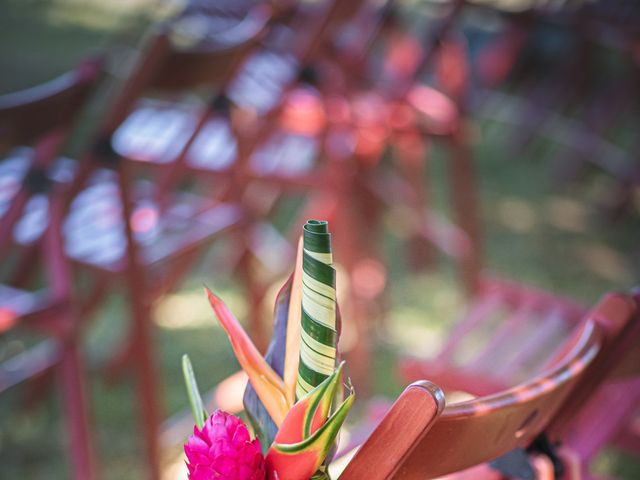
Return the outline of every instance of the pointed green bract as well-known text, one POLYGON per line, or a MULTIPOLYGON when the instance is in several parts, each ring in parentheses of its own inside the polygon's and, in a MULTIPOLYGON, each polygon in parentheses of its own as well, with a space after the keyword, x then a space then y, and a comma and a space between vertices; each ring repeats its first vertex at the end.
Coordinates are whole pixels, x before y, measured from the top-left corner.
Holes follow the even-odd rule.
MULTIPOLYGON (((293 455, 312 450, 316 451, 321 459, 325 457, 332 445, 352 405, 355 398, 355 394, 351 393, 329 419, 313 434, 300 442, 293 444, 282 444, 274 443, 271 448, 283 454, 293 455)), ((318 465, 322 462, 322 459, 318 465)))
POLYGON ((349 397, 338 406, 329 418, 336 393, 341 382, 344 363, 343 361, 336 370, 324 381, 296 403, 285 419, 266 457, 266 462, 269 479, 296 480, 327 479, 326 466, 327 456, 331 449, 353 403, 355 396, 351 387, 349 397))
POLYGON ((302 305, 301 328, 300 357, 296 395, 298 399, 302 398, 331 375, 335 368, 337 339, 335 273, 331 248, 331 235, 328 230, 327 222, 311 220, 304 225, 302 275, 302 305))
POLYGON ((325 419, 328 417, 335 394, 336 388, 342 376, 342 372, 344 365, 343 361, 332 375, 328 378, 309 394, 307 398, 311 397, 310 405, 305 418, 303 430, 303 438, 312 435, 312 425, 318 409, 320 410, 321 418, 325 419))
POLYGON ((274 442, 288 444, 298 443, 312 434, 325 423, 331 411, 331 407, 333 403, 338 385, 342 376, 343 362, 335 372, 303 398, 298 401, 290 410, 275 437, 274 442))
POLYGON ((197 426, 201 429, 209 416, 205 409, 193 370, 192 365, 188 356, 185 353, 182 358, 182 368, 188 395, 194 419, 197 426))

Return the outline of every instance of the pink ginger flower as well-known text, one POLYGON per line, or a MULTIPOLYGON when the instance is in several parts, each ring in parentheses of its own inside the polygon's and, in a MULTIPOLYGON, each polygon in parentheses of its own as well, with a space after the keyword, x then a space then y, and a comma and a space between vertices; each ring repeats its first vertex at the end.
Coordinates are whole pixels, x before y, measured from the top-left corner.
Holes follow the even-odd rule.
POLYGON ((204 424, 201 431, 194 425, 194 432, 184 447, 188 461, 187 466, 189 470, 189 480, 214 480, 218 479, 235 480, 265 480, 265 464, 258 437, 251 441, 249 432, 243 422, 237 417, 217 409, 204 424))

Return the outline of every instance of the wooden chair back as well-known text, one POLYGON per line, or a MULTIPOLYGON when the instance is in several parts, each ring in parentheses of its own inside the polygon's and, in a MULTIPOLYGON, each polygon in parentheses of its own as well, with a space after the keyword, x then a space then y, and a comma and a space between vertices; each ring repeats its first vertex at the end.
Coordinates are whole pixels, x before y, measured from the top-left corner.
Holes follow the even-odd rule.
POLYGON ((90 60, 83 63, 75 69, 49 82, 24 90, 0 96, 0 151, 20 145, 34 144, 44 135, 58 129, 65 129, 75 118, 84 105, 98 78, 101 64, 100 60, 90 60))
MULTIPOLYGON (((260 40, 268 25, 270 11, 269 7, 259 6, 247 13, 245 18, 232 27, 215 35, 205 34, 196 39, 191 38, 184 46, 185 39, 180 37, 180 21, 185 21, 185 17, 178 17, 159 27, 153 34, 132 71, 105 113, 97 132, 79 163, 77 174, 67 191, 67 209, 71 201, 84 187, 95 169, 99 167, 115 168, 119 173, 120 190, 126 189, 131 180, 130 170, 112 147, 111 137, 132 111, 137 101, 146 93, 163 93, 173 95, 200 87, 207 87, 208 91, 222 92, 248 53, 260 40)), ((188 140, 177 155, 183 158, 217 106, 214 100, 209 108, 205 109, 197 120, 188 140)), ((160 181, 156 190, 168 192, 177 182, 169 182, 165 185, 160 181)), ((123 197, 125 213, 130 209, 123 197)))
POLYGON ((256 46, 261 39, 270 17, 270 10, 266 7, 251 9, 246 16, 231 28, 222 32, 216 32, 212 39, 205 38, 194 48, 181 48, 172 43, 166 56, 150 83, 151 88, 166 90, 184 90, 198 86, 221 87, 225 86, 235 73, 241 62, 256 46))
POLYGON ((257 45, 267 27, 270 12, 268 8, 255 8, 241 21, 234 27, 210 37, 189 40, 198 45, 180 46, 179 36, 176 32, 182 19, 176 19, 159 28, 144 50, 139 61, 106 115, 101 134, 107 136, 113 133, 129 113, 137 99, 146 91, 153 90, 168 93, 176 93, 199 87, 206 87, 211 90, 223 91, 248 53, 257 45))
POLYGON ((516 448, 526 448, 549 426, 549 422, 563 409, 578 398, 572 394, 585 378, 585 373, 599 358, 609 338, 609 326, 598 320, 609 313, 609 302, 599 305, 583 323, 567 345, 567 352, 563 359, 545 373, 514 388, 492 395, 444 407, 443 395, 436 386, 422 383, 414 384, 407 388, 377 428, 356 454, 340 478, 344 480, 375 479, 418 479, 433 478, 459 471, 497 458, 516 448), (387 454, 397 441, 399 446, 392 456, 387 454))

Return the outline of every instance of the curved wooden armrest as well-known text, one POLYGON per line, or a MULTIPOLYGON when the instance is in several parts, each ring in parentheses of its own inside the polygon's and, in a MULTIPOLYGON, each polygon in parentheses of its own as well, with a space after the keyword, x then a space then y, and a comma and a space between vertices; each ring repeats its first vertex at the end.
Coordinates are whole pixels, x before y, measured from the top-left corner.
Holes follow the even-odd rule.
POLYGON ((339 478, 343 480, 381 480, 391 478, 405 459, 429 430, 443 410, 445 405, 444 394, 438 386, 428 381, 418 381, 408 386, 396 401, 366 442, 362 446, 339 478))

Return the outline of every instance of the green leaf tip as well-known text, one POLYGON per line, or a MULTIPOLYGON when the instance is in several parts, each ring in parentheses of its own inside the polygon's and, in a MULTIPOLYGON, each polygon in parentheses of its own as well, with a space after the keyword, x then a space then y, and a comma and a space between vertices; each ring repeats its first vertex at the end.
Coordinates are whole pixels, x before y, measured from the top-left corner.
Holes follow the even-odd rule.
POLYGON ((204 405, 193 370, 191 362, 187 354, 182 355, 182 366, 183 374, 193 416, 196 424, 199 429, 202 429, 205 422, 209 416, 204 406, 204 405))
POLYGON ((339 382, 342 377, 342 373, 345 363, 343 360, 334 372, 308 394, 306 398, 311 400, 311 404, 309 410, 309 414, 306 416, 303 433, 304 437, 307 437, 311 435, 311 425, 317 409, 322 401, 328 401, 327 408, 327 414, 334 397, 336 388, 339 382))

